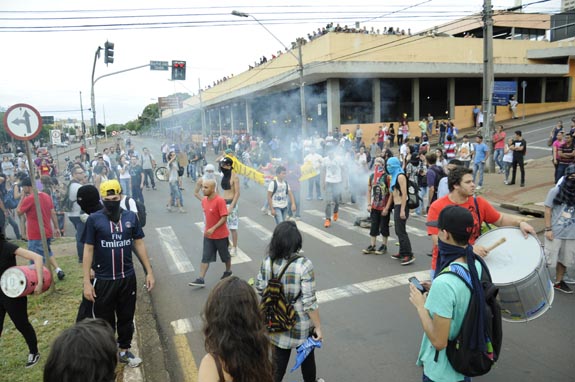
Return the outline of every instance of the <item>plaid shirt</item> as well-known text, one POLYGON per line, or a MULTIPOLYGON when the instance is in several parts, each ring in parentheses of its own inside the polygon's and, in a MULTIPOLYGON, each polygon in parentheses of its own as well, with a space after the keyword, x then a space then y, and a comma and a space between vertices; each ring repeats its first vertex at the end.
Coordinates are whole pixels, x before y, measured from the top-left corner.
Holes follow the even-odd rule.
MULTIPOLYGON (((286 297, 293 305, 296 312, 296 323, 290 331, 279 333, 269 333, 271 342, 276 346, 283 349, 289 349, 294 348, 300 345, 309 337, 310 333, 313 328, 313 324, 307 312, 313 311, 318 309, 314 271, 312 262, 305 257, 301 257, 291 263, 281 279, 286 297), (293 301, 297 296, 297 301, 293 301)), ((261 296, 271 275, 271 260, 268 256, 262 263, 257 278, 255 286, 261 296)), ((280 273, 287 261, 283 259, 276 259, 273 264, 273 272, 276 277, 280 273)))

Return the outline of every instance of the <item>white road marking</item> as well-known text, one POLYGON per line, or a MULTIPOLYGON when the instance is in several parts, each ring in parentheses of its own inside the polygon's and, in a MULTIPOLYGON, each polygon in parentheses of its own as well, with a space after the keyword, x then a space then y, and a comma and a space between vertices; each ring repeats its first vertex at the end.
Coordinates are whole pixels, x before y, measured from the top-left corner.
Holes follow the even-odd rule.
MULTIPOLYGON (((252 259, 243 251, 238 246, 237 251, 237 255, 231 257, 231 263, 234 264, 238 264, 252 261, 252 259)), ((195 224, 200 230, 203 234, 205 225, 204 222, 196 222, 195 224)))
MULTIPOLYGON (((320 291, 315 294, 319 304, 336 301, 340 299, 352 297, 358 295, 363 295, 381 291, 395 287, 404 286, 408 284, 408 278, 414 276, 421 280, 425 280, 429 279, 429 270, 410 272, 376 279, 320 291)), ((202 321, 201 316, 195 316, 185 319, 181 319, 171 322, 171 326, 173 327, 175 334, 184 334, 196 331, 200 331, 202 327, 202 321)))
POLYGON ((429 279, 429 270, 414 272, 410 272, 386 277, 367 281, 329 289, 317 292, 316 296, 319 303, 324 303, 358 295, 367 294, 384 290, 391 288, 408 284, 408 278, 414 276, 421 280, 429 279))
POLYGON ((534 149, 547 151, 551 152, 552 150, 552 148, 548 147, 542 147, 538 146, 528 145, 528 149, 534 149))
POLYGON ((171 226, 166 227, 157 227, 156 230, 159 237, 159 241, 164 253, 167 254, 171 261, 166 261, 171 274, 193 272, 194 268, 171 226))
POLYGON ((297 221, 296 223, 300 231, 301 231, 333 247, 350 246, 353 244, 346 241, 334 235, 328 233, 320 229, 308 224, 301 221, 297 221))
POLYGON ((257 235, 260 240, 264 241, 268 241, 271 239, 272 235, 272 231, 269 230, 248 217, 242 217, 238 218, 243 222, 243 225, 251 230, 252 234, 256 232, 260 234, 257 235))
MULTIPOLYGON (((362 228, 358 226, 352 225, 354 224, 345 220, 340 217, 337 222, 333 223, 334 224, 341 225, 342 227, 354 232, 361 234, 361 235, 370 238, 369 229, 362 228)), ((304 210, 303 212, 316 217, 324 218, 325 214, 318 210, 304 210)), ((388 240, 392 241, 396 239, 391 237, 390 236, 388 240)))

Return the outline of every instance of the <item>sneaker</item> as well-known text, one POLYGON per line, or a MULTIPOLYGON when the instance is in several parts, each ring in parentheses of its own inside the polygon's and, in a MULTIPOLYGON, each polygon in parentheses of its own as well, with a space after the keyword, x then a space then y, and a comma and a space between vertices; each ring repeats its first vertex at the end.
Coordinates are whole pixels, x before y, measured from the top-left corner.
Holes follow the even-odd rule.
POLYGON ((567 294, 572 294, 573 292, 573 291, 562 279, 561 281, 554 284, 555 291, 556 290, 557 290, 567 294))
POLYGON ((232 271, 225 271, 222 276, 221 279, 224 279, 232 275, 232 271))
POLYGON ((316 378, 316 382, 324 382, 326 381, 322 378, 318 378, 317 380, 316 378))
POLYGON ((506 180, 504 180, 504 184, 507 185, 510 183, 506 180))
POLYGON ((234 257, 237 256, 237 251, 238 251, 237 247, 231 247, 230 254, 230 256, 234 257))
POLYGON ((521 183, 520 186, 521 187, 525 187, 525 183, 521 183))
POLYGON ((310 196, 306 197, 307 202, 308 201, 311 201, 312 199, 312 197, 308 197, 310 196))
POLYGON ((180 208, 179 211, 179 213, 186 213, 186 210, 184 208, 180 208))
POLYGON ((413 255, 409 256, 403 256, 401 260, 401 265, 408 265, 413 263, 415 259, 413 255))
POLYGON ((563 278, 563 281, 568 284, 575 284, 575 279, 574 279, 570 277, 566 274, 565 274, 563 278))
POLYGON ((64 274, 63 270, 60 270, 57 272, 57 276, 60 281, 64 279, 65 277, 65 272, 64 274))
POLYGON ((481 186, 477 186, 476 189, 476 190, 480 190, 483 188, 481 186))
POLYGON ((40 359, 40 353, 37 353, 33 354, 31 352, 28 356, 28 358, 25 367, 28 368, 32 367, 38 363, 40 359))
POLYGON ((325 228, 329 228, 331 225, 331 220, 329 219, 325 219, 324 226, 325 228))
POLYGON ((125 352, 120 352, 119 359, 120 363, 124 363, 128 366, 133 368, 137 367, 142 363, 142 359, 138 357, 137 357, 132 353, 129 351, 123 351, 125 352))
POLYGON ((399 260, 403 257, 399 254, 400 253, 389 256, 393 259, 399 260))
POLYGON ((173 211, 171 206, 166 206, 168 212, 172 212, 173 211))
POLYGON ((374 254, 376 253, 376 249, 375 246, 371 245, 364 249, 362 250, 363 254, 374 254))
POLYGON ((383 244, 376 250, 376 254, 386 254, 387 252, 387 246, 384 244, 383 244))
POLYGON ((197 279, 193 281, 188 284, 190 286, 194 286, 203 287, 205 286, 205 282, 203 278, 197 278, 197 279))
POLYGON ((333 218, 334 222, 338 220, 339 215, 338 212, 334 212, 333 214, 333 218))
POLYGON ((322 201, 323 199, 324 198, 320 196, 316 199, 319 201, 322 201))

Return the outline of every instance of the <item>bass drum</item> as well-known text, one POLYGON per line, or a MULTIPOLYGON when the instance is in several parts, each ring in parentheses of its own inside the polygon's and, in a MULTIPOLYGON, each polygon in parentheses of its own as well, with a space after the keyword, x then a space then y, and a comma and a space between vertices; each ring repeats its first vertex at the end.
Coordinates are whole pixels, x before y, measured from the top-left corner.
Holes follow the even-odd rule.
POLYGON ((502 310, 502 319, 511 322, 524 322, 538 318, 550 308, 554 298, 554 289, 549 273, 540 241, 530 234, 526 240, 519 228, 511 227, 504 227, 492 230, 479 237, 475 244, 488 247, 504 237, 506 241, 495 248, 484 259, 491 274, 493 283, 499 288, 499 299, 502 310))

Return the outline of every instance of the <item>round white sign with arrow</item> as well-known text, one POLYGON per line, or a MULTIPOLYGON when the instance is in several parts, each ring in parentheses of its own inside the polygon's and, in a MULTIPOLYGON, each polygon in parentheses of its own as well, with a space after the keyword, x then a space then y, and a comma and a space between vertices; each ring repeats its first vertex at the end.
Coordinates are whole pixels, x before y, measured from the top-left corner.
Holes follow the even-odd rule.
POLYGON ((21 140, 31 140, 37 136, 40 132, 42 127, 42 119, 40 113, 33 107, 27 104, 20 103, 12 106, 4 113, 4 125, 6 130, 14 139, 21 140))

